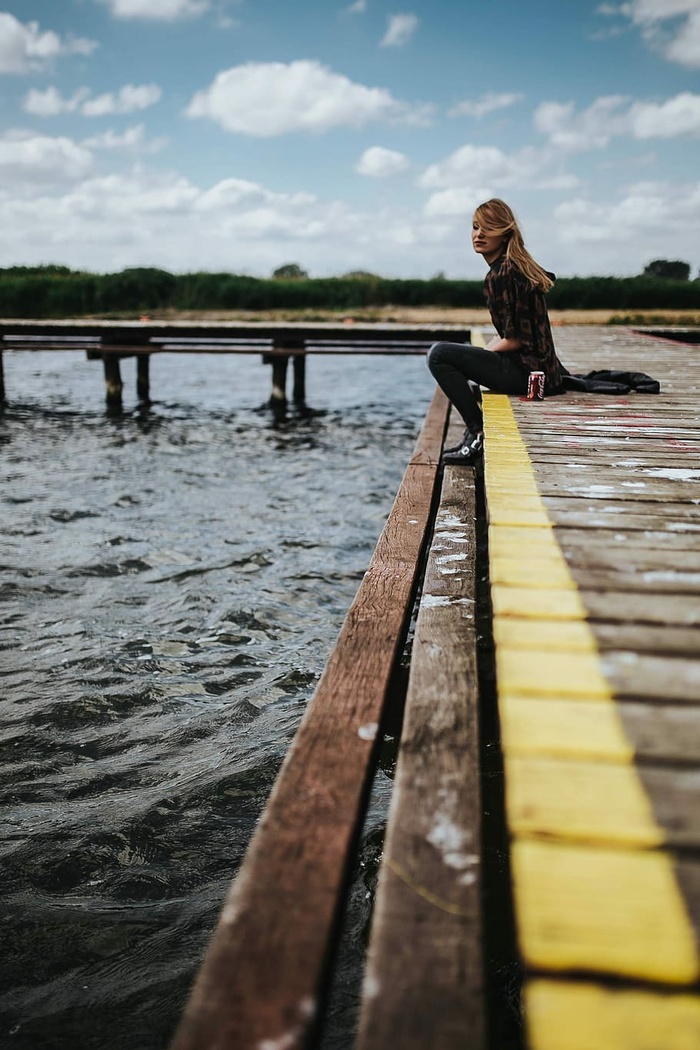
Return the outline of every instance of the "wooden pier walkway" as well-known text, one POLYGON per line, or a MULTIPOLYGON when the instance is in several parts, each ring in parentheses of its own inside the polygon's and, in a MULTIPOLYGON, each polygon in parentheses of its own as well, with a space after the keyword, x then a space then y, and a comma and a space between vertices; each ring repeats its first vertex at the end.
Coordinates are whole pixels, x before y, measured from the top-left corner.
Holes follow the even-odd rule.
MULTIPOLYGON (((700 1045, 700 482, 700 348, 626 329, 586 326, 555 329, 559 355, 573 373, 602 368, 647 372, 662 383, 660 395, 571 393, 539 403, 484 393, 486 456, 477 469, 440 466, 441 449, 463 429, 440 392, 435 393, 381 537, 232 886, 173 1040, 172 1050, 311 1050, 322 1047, 329 996, 354 859, 387 719, 394 718, 401 661, 410 653, 398 760, 374 907, 357 1026, 346 1050, 500 1050, 485 957, 493 909, 513 910, 515 961, 522 978, 522 1050, 696 1050, 700 1045), (503 821, 509 844, 508 901, 489 892, 484 836, 483 724, 492 720, 497 706, 505 790, 503 821), (483 622, 492 630, 496 691, 485 691, 483 622)), ((311 353, 421 353, 434 338, 468 339, 466 329, 311 326, 223 327, 71 324, 63 325, 0 323, 0 351, 42 346, 82 350, 105 363, 105 376, 121 397, 120 358, 166 352, 261 353, 273 366, 273 399, 285 400, 286 365, 311 353)), ((148 368, 140 366, 141 394, 148 395, 148 368)), ((295 397, 303 395, 303 371, 296 370, 295 397)))
POLYGON ((121 372, 121 361, 133 357, 136 361, 136 392, 140 403, 150 403, 150 359, 155 354, 207 354, 228 355, 260 353, 264 364, 270 365, 272 380, 270 404, 283 407, 287 402, 288 370, 292 361, 292 400, 303 405, 306 397, 306 358, 315 354, 344 354, 387 355, 424 354, 433 342, 444 337, 463 343, 470 338, 470 330, 460 325, 446 324, 403 325, 398 323, 272 322, 160 322, 148 320, 128 322, 83 320, 39 321, 0 319, 0 406, 6 399, 3 351, 76 350, 84 352, 89 360, 103 362, 106 401, 109 407, 121 407, 124 383, 121 372))
POLYGON ((557 331, 558 352, 572 372, 610 367, 647 372, 662 382, 662 394, 613 397, 570 394, 538 404, 486 395, 487 439, 485 474, 496 663, 518 939, 526 970, 524 1005, 529 1045, 537 1050, 700 1047, 700 631, 700 349, 622 331, 571 328, 557 331))
POLYGON ((485 997, 483 848, 479 737, 480 707, 476 613, 477 523, 483 506, 488 524, 488 565, 517 949, 523 973, 523 1046, 533 1050, 693 1050, 700 1045, 700 420, 700 349, 624 330, 588 327, 557 330, 558 353, 573 373, 605 368, 647 372, 662 382, 660 395, 571 393, 539 403, 485 393, 486 450, 483 468, 439 467, 442 443, 462 431, 439 392, 433 401, 383 534, 230 893, 173 1044, 174 1050, 318 1047, 348 878, 393 676, 420 587, 400 750, 369 945, 355 1050, 499 1050, 485 997))

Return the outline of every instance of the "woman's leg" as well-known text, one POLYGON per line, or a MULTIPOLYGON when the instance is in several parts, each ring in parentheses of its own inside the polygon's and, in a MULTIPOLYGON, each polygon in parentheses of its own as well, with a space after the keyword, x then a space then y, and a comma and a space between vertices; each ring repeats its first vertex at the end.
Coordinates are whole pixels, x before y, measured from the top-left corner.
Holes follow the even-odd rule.
POLYGON ((480 406, 469 385, 469 381, 504 394, 525 394, 527 390, 527 373, 520 363, 519 359, 508 353, 498 353, 468 344, 458 344, 446 342, 440 342, 433 345, 428 354, 428 367, 439 385, 464 420, 466 427, 475 434, 483 429, 483 419, 480 406))

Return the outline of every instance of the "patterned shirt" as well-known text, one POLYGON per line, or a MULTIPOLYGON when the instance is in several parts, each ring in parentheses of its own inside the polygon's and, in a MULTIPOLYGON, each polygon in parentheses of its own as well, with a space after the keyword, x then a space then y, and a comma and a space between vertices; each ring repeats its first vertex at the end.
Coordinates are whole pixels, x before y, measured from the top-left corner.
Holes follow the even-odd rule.
POLYGON ((485 279, 484 290, 493 325, 501 338, 518 340, 522 345, 517 351, 527 371, 543 371, 545 375, 545 393, 550 394, 558 392, 562 389, 562 367, 556 355, 544 293, 541 289, 533 288, 528 280, 515 264, 504 254, 494 261, 485 279))

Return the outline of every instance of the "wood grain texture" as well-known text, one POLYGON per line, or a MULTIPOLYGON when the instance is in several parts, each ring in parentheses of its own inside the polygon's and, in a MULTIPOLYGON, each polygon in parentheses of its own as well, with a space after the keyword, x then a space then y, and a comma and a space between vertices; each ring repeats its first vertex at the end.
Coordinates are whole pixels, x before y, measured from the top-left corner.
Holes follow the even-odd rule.
POLYGON ((645 988, 610 987, 601 984, 559 980, 534 979, 526 985, 524 996, 528 1033, 528 1045, 534 1050, 662 1050, 696 1050, 700 1043, 700 998, 686 993, 671 993, 645 988))
MULTIPOLYGON (((700 832, 700 666, 697 628, 700 621, 700 418, 693 406, 700 381, 700 356, 680 346, 667 352, 654 340, 641 347, 634 333, 570 330, 555 333, 560 355, 574 371, 611 367, 655 373, 662 367, 662 393, 659 397, 568 395, 537 405, 509 398, 527 458, 525 465, 503 414, 494 413, 486 437, 486 461, 495 445, 504 467, 490 473, 499 513, 490 518, 497 669, 519 940, 526 967, 525 1004, 538 1017, 528 1026, 528 1045, 535 1049, 689 1046, 698 1040, 699 995, 646 997, 641 985, 625 1004, 618 999, 606 1018, 579 1023, 576 1002, 530 997, 535 971, 551 975, 579 972, 604 980, 696 985, 699 976, 700 872, 696 859, 700 832), (534 479, 565 566, 550 550, 545 526, 535 520, 531 483, 512 474, 518 458, 534 479), (534 511, 530 520, 501 511, 509 488, 514 504, 521 496, 534 511), (599 653, 597 675, 586 672, 590 639, 599 653), (581 610, 588 633, 578 630, 581 610)), ((561 982, 548 979, 540 987, 561 988, 561 982)))
POLYGON ((286 1050, 304 1046, 313 1025, 326 980, 351 849, 361 819, 387 688, 412 606, 422 548, 429 520, 448 405, 439 392, 431 404, 419 443, 420 461, 408 465, 391 513, 316 690, 279 775, 240 872, 233 883, 173 1044, 176 1050, 192 1050, 284 1046, 286 1050))
POLYGON ((475 619, 475 516, 473 470, 456 467, 446 469, 416 626, 401 745, 374 913, 358 1042, 358 1050, 383 1050, 392 1043, 406 1050, 476 1050, 485 1045, 480 904, 480 825, 481 821, 475 619))
POLYGON ((672 985, 694 985, 700 975, 697 948, 683 898, 666 855, 662 851, 604 848, 520 839, 514 843, 512 854, 515 892, 521 946, 527 967, 540 971, 600 974, 672 985))

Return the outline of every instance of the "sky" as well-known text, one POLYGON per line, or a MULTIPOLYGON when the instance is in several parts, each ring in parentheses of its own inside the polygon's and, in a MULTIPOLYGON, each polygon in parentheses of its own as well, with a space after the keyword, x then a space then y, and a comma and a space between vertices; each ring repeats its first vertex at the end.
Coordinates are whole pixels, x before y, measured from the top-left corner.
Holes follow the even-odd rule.
POLYGON ((687 261, 695 277, 700 266, 700 0, 635 0, 607 3, 584 0, 47 0, 0 0, 0 266, 55 263, 106 274, 132 266, 157 266, 176 273, 207 271, 269 276, 278 266, 295 262, 312 276, 337 276, 359 270, 395 277, 481 278, 485 267, 469 244, 473 207, 494 195, 512 205, 534 258, 561 276, 634 275, 656 258, 687 261))

